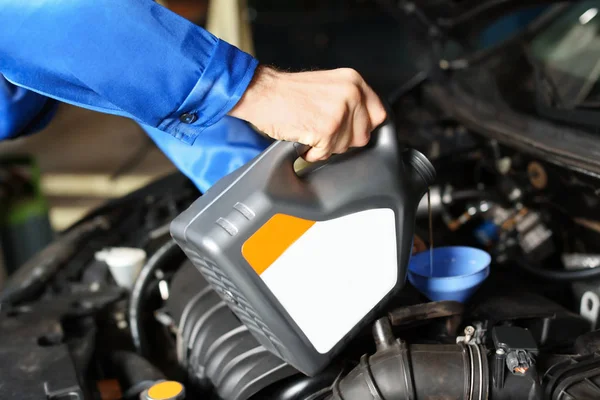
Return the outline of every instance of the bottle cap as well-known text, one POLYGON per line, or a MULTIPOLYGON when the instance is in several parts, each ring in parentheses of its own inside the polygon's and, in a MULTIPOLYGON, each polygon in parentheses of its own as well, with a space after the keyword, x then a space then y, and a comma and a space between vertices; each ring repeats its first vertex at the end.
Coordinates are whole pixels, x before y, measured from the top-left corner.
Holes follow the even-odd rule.
POLYGON ((95 253, 95 259, 104 262, 108 265, 110 272, 118 285, 128 289, 132 288, 141 269, 146 260, 146 253, 143 249, 122 247, 111 247, 113 248, 104 249, 95 253))
POLYGON ((184 386, 180 383, 176 381, 161 381, 151 386, 147 391, 147 400, 180 400, 184 399, 185 394, 185 390, 184 386))

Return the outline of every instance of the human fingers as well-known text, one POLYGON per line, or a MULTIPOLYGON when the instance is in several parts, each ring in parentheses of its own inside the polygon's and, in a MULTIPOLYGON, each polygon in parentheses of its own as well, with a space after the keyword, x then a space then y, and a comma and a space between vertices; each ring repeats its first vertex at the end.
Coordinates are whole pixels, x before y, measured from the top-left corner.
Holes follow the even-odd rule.
POLYGON ((320 147, 312 147, 307 151, 303 157, 307 162, 315 162, 322 161, 327 159, 331 156, 331 152, 328 148, 320 147))
POLYGON ((360 84, 360 85, 364 95, 364 104, 368 112, 371 124, 372 125, 371 130, 375 128, 386 120, 387 116, 387 112, 380 98, 370 86, 362 78, 360 84))

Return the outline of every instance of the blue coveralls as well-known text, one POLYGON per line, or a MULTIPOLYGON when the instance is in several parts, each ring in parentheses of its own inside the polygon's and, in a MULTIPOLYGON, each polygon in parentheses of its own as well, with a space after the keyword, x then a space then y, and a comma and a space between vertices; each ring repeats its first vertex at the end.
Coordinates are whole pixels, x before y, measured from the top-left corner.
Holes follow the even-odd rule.
POLYGON ((0 0, 0 140, 34 132, 44 126, 51 117, 57 100, 97 111, 128 117, 139 123, 171 161, 204 192, 220 178, 247 162, 270 143, 244 122, 226 115, 242 96, 252 78, 258 63, 254 57, 219 39, 205 30, 150 0, 0 0))

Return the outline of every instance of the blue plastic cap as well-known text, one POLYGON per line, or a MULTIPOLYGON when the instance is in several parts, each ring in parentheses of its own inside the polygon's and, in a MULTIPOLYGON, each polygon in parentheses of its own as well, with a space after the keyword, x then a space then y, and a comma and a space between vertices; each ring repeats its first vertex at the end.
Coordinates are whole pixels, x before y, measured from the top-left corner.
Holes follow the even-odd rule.
POLYGON ((464 303, 473 295, 489 274, 491 256, 486 252, 477 248, 458 246, 442 247, 433 249, 433 268, 430 268, 430 252, 427 250, 412 256, 409 264, 408 279, 415 288, 432 301, 454 300, 464 303))

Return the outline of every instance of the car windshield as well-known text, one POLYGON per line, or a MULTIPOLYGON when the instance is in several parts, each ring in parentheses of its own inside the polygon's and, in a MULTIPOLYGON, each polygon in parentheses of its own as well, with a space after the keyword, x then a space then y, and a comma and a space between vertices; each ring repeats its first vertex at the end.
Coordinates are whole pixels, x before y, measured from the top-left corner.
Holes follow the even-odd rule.
POLYGON ((562 107, 569 109, 577 107, 600 107, 600 87, 597 83, 600 75, 600 1, 585 1, 575 5, 535 36, 530 43, 530 49, 531 55, 542 69, 545 77, 550 80, 554 88, 557 103, 562 107))

